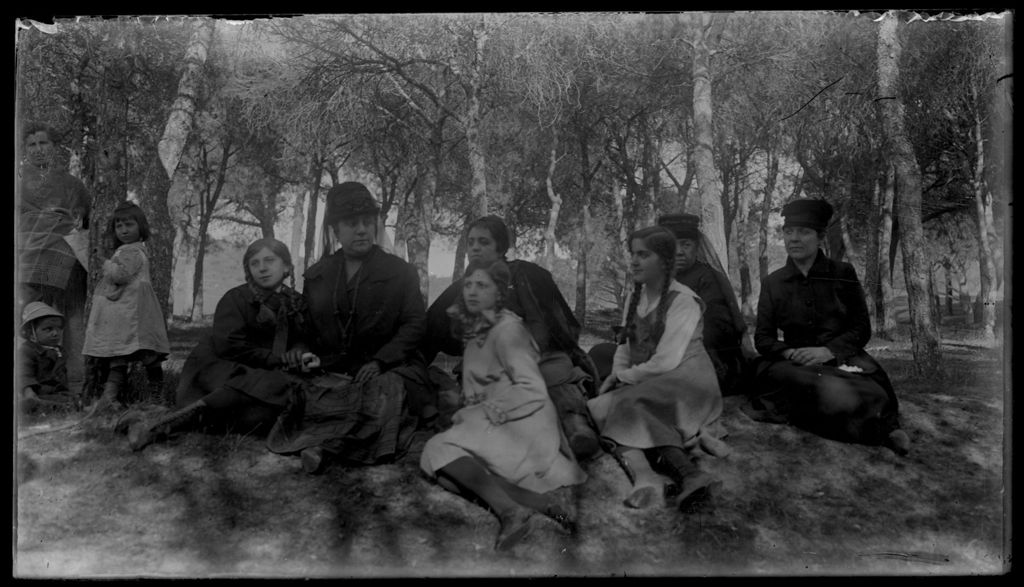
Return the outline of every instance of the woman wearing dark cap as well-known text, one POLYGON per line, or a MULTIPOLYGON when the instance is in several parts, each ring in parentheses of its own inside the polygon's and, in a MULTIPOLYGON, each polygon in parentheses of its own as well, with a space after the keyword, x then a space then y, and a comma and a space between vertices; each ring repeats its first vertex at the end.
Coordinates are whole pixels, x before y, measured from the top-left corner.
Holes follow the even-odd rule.
MULTIPOLYGON (((510 232, 502 219, 493 215, 480 218, 470 224, 467 231, 467 256, 470 262, 484 262, 505 261, 511 272, 511 279, 504 297, 506 307, 520 317, 540 348, 540 367, 550 396, 558 412, 560 421, 575 456, 581 461, 599 454, 600 445, 586 406, 586 398, 595 394, 597 375, 592 363, 578 345, 580 326, 549 272, 536 264, 521 260, 506 261, 505 256, 510 246, 510 232)), ((428 333, 425 344, 425 358, 430 363, 440 351, 452 356, 462 356, 462 340, 454 336, 448 311, 461 297, 463 284, 461 280, 452 284, 436 299, 427 312, 428 333)))
POLYGON ((755 346, 762 357, 756 366, 755 395, 745 412, 760 421, 789 422, 826 437, 842 441, 886 446, 902 456, 909 451, 909 438, 899 427, 897 399, 889 378, 879 363, 863 349, 872 334, 863 290, 852 265, 829 259, 820 248, 834 209, 824 200, 800 199, 783 206, 783 231, 788 258, 785 266, 763 279, 758 307, 755 346))
MULTIPOLYGON (((408 448, 418 417, 426 418, 437 413, 425 364, 417 349, 426 330, 425 305, 420 293, 417 268, 377 246, 379 206, 364 184, 349 181, 333 187, 327 195, 322 229, 324 256, 304 273, 304 293, 316 332, 311 351, 320 358, 320 367, 328 373, 348 378, 364 410, 373 410, 383 427, 361 440, 357 461, 365 463, 399 456, 408 448)), ((273 432, 267 446, 279 453, 301 452, 306 472, 318 472, 326 460, 338 454, 351 461, 357 440, 348 433, 339 437, 331 434, 330 415, 317 413, 322 406, 308 401, 305 409, 296 404, 281 418, 294 425, 273 432)))

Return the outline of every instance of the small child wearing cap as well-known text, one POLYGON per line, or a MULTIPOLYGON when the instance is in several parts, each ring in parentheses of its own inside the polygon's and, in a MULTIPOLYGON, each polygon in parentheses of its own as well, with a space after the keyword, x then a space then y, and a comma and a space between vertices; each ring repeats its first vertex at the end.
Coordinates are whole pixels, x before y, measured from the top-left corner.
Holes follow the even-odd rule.
POLYGON ((30 302, 23 310, 20 332, 22 337, 19 347, 19 406, 24 414, 44 408, 71 404, 71 396, 67 381, 66 356, 60 345, 62 339, 64 324, 64 316, 52 307, 42 302, 30 302))

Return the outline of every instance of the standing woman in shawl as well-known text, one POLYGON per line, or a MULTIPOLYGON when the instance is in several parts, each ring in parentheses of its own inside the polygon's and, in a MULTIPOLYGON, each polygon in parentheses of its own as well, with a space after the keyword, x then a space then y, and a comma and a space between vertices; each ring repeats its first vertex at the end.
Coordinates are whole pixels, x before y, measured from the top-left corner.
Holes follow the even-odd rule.
MULTIPOLYGON (((580 326, 549 272, 536 264, 521 260, 506 261, 505 256, 511 241, 509 231, 503 220, 495 216, 486 216, 473 221, 467 229, 467 255, 470 262, 484 262, 505 261, 511 271, 507 289, 502 295, 505 306, 521 318, 541 350, 540 366, 549 394, 557 409, 560 421, 575 455, 581 462, 600 453, 600 446, 586 407, 586 400, 596 390, 597 372, 589 358, 578 346, 580 326)), ((461 280, 452 284, 436 299, 427 312, 426 361, 431 362, 439 351, 455 357, 462 354, 462 341, 453 335, 452 323, 447 311, 462 295, 463 284, 461 280)))
POLYGON ((246 249, 242 261, 245 283, 226 292, 217 305, 211 332, 192 350, 183 367, 176 395, 177 410, 145 421, 132 422, 132 416, 119 422, 119 428, 127 427, 130 447, 137 451, 176 432, 209 425, 213 428, 265 433, 275 422, 279 413, 287 406, 295 388, 304 384, 296 374, 310 363, 315 364, 315 356, 308 352, 308 343, 310 322, 304 298, 284 282, 294 273, 290 252, 285 244, 275 239, 258 239, 246 249))
POLYGON ((418 418, 427 419, 436 409, 425 364, 417 348, 425 331, 425 311, 416 267, 376 245, 380 207, 363 183, 346 182, 331 188, 327 195, 323 224, 324 256, 304 273, 304 292, 316 330, 313 350, 320 358, 320 366, 333 380, 331 393, 308 396, 291 408, 268 438, 269 449, 282 454, 300 453, 307 473, 318 473, 333 458, 357 464, 374 464, 398 458, 409 448, 418 418), (353 420, 353 411, 362 418, 353 420))
POLYGON ((800 199, 785 204, 783 232, 788 257, 785 265, 763 279, 758 307, 755 345, 762 357, 756 366, 755 396, 744 411, 754 419, 778 423, 790 422, 825 437, 843 441, 885 446, 903 456, 909 452, 909 439, 898 423, 898 402, 892 385, 882 366, 863 349, 871 336, 871 327, 863 290, 852 264, 829 259, 820 248, 834 208, 824 200, 800 199))
POLYGON ((500 527, 495 550, 507 550, 523 539, 532 529, 538 513, 549 516, 571 530, 573 523, 567 511, 549 492, 560 487, 582 483, 587 477, 576 463, 560 429, 556 410, 549 396, 538 363, 538 347, 520 318, 503 305, 511 277, 507 264, 500 260, 470 262, 463 280, 463 295, 451 310, 454 330, 465 346, 462 374, 462 394, 466 405, 454 414, 452 427, 433 437, 426 443, 421 456, 421 468, 449 490, 470 499, 476 496, 499 517, 500 527))
POLYGON ((23 144, 26 156, 18 170, 18 219, 19 301, 21 307, 36 300, 50 305, 66 317, 62 346, 68 354, 68 377, 72 391, 76 391, 84 376, 82 353, 85 325, 84 310, 87 298, 87 276, 85 267, 68 240, 88 226, 90 198, 82 182, 65 171, 58 160, 56 134, 52 128, 42 124, 34 123, 26 126, 23 133, 23 144))
POLYGON ((614 446, 612 450, 624 467, 635 489, 623 502, 628 508, 648 508, 665 493, 682 510, 687 510, 708 496, 713 486, 719 484, 711 475, 701 470, 691 456, 698 448, 716 456, 724 456, 728 450, 716 436, 716 427, 723 403, 714 369, 702 343, 702 301, 692 290, 673 279, 676 253, 676 238, 666 227, 654 226, 635 231, 630 237, 631 267, 635 287, 629 299, 611 373, 602 384, 597 397, 589 401, 588 405, 603 438, 614 446), (667 474, 676 485, 665 487, 653 465, 667 474))

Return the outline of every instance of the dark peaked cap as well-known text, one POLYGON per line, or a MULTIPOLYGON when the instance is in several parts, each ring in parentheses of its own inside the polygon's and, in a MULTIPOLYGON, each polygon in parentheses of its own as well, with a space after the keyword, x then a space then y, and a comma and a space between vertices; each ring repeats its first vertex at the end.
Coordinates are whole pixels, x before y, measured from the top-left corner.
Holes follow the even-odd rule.
POLYGON ((694 214, 678 213, 672 214, 665 214, 658 217, 657 224, 670 229, 675 235, 677 239, 688 239, 697 240, 701 238, 701 233, 699 229, 700 223, 700 217, 694 214))
POLYGON ((359 182, 349 181, 332 187, 326 197, 324 222, 328 225, 332 225, 340 219, 353 217, 365 214, 378 214, 380 209, 377 203, 365 185, 359 182))
POLYGON ((828 202, 818 199, 799 199, 790 202, 783 206, 781 213, 785 219, 783 227, 794 226, 812 228, 820 231, 825 230, 833 214, 833 208, 828 202))

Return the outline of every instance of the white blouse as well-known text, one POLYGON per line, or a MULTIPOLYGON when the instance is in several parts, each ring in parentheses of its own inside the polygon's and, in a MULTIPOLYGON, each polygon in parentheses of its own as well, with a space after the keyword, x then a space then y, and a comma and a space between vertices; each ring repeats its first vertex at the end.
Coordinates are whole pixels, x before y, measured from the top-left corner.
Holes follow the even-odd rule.
MULTIPOLYGON (((668 290, 680 292, 669 306, 666 316, 664 332, 659 340, 654 353, 648 361, 635 365, 630 365, 630 341, 618 346, 614 355, 612 372, 625 384, 635 384, 672 370, 679 366, 704 310, 703 303, 691 289, 673 279, 668 290)), ((649 302, 646 293, 647 286, 644 284, 637 308, 637 316, 646 316, 657 309, 661 295, 649 302)), ((626 301, 622 324, 624 326, 632 295, 626 301)))

